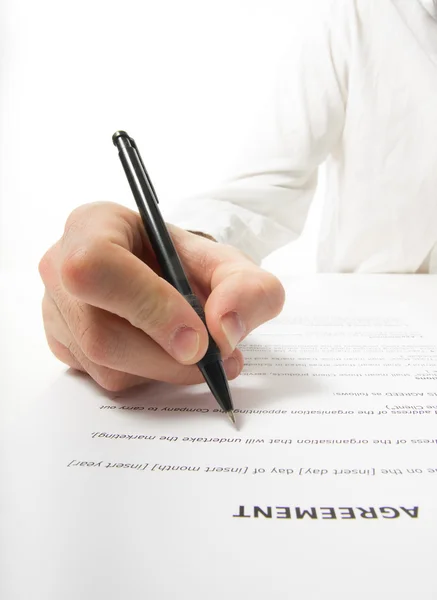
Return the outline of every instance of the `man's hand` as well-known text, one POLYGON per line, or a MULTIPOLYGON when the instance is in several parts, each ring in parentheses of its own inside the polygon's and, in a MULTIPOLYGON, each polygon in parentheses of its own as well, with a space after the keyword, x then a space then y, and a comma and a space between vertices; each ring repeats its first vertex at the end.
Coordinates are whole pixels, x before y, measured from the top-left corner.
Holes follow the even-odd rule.
MULTIPOLYGON (((206 351, 208 343, 207 331, 198 315, 178 292, 159 275, 160 270, 138 214, 122 206, 110 203, 95 203, 76 208, 68 218, 63 236, 42 258, 38 268, 46 288, 43 300, 43 318, 48 343, 55 356, 69 366, 88 373, 99 384, 109 391, 119 391, 151 379, 180 384, 201 383, 203 379, 196 365, 206 351)), ((243 356, 236 346, 251 330, 280 313, 284 300, 284 290, 277 278, 257 266, 247 257, 233 247, 216 243, 170 225, 169 230, 194 292, 204 305, 208 328, 221 350, 228 379, 236 378, 243 368, 243 356)))

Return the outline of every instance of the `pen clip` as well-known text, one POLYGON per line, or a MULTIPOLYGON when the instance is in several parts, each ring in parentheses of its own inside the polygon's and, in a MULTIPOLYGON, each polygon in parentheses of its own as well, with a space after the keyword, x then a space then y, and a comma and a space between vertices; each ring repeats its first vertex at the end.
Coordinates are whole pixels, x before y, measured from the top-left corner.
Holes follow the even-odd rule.
POLYGON ((129 136, 127 136, 130 142, 132 147, 135 151, 137 155, 139 161, 143 170, 145 179, 148 186, 157 205, 159 201, 156 193, 152 183, 149 177, 146 169, 140 154, 137 146, 133 138, 129 136))

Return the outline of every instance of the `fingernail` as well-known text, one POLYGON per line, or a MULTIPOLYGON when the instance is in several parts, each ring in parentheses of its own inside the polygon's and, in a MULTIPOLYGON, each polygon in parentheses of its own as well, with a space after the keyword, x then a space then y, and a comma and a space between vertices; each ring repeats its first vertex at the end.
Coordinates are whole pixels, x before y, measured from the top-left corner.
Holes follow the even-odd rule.
POLYGON ((230 379, 237 377, 240 368, 238 363, 236 359, 232 357, 226 359, 223 364, 227 378, 230 379))
POLYGON ((181 362, 187 362, 191 361, 198 351, 199 347, 199 335, 193 328, 183 327, 176 331, 176 332, 172 339, 171 346, 174 357, 181 362))
POLYGON ((221 319, 221 327, 226 337, 231 348, 231 352, 233 351, 238 343, 242 338, 245 332, 245 328, 241 319, 236 312, 231 312, 224 315, 221 319))

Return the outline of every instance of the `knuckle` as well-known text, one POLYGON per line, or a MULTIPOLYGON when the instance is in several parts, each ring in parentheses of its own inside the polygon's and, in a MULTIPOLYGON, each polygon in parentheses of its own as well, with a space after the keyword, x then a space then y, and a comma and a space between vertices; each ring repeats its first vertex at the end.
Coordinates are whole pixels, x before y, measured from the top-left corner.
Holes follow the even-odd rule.
POLYGON ((61 321, 69 327, 74 328, 80 319, 82 314, 82 310, 79 304, 66 293, 62 285, 55 285, 51 292, 51 297, 53 300, 49 309, 54 318, 59 322, 61 321))
POLYGON ((133 326, 144 331, 156 330, 164 326, 167 314, 169 314, 167 309, 168 305, 168 298, 160 296, 153 288, 146 298, 143 292, 141 293, 139 298, 134 301, 134 306, 133 315, 130 322, 133 326))
POLYGON ((42 258, 40 260, 38 265, 38 269, 40 276, 43 281, 46 279, 50 265, 49 261, 48 252, 46 252, 42 258))
POLYGON ((266 272, 262 272, 262 276, 257 278, 254 292, 257 297, 260 304, 261 305, 268 308, 269 313, 272 317, 278 315, 282 310, 285 300, 285 292, 284 288, 277 277, 270 273, 266 272))
POLYGON ((80 369, 86 371, 85 367, 86 365, 86 359, 84 362, 84 356, 83 354, 77 345, 73 340, 74 339, 69 339, 67 347, 71 355, 76 361, 78 364, 80 369))
POLYGON ((53 310, 51 301, 47 294, 48 293, 45 293, 42 299, 41 306, 43 321, 45 322, 50 320, 50 317, 53 310))
POLYGON ((285 290, 282 284, 278 278, 271 273, 265 272, 264 278, 265 280, 264 288, 267 302, 270 304, 270 307, 275 316, 280 313, 284 305, 285 299, 285 290))
POLYGON ((86 252, 84 249, 80 249, 66 258, 62 263, 60 273, 62 282, 68 290, 75 290, 82 280, 83 274, 83 266, 86 262, 86 252))
POLYGON ((173 385, 191 385, 204 382, 204 380, 199 370, 196 366, 192 366, 180 365, 179 364, 173 369, 172 369, 166 381, 173 385))
POLYGON ((52 332, 55 337, 61 339, 63 338, 63 332, 65 332, 65 327, 64 329, 65 322, 54 299, 46 292, 43 297, 41 305, 43 322, 45 330, 52 332))
POLYGON ((65 225, 65 231, 68 231, 71 226, 74 229, 76 227, 85 220, 90 211, 95 210, 93 209, 101 203, 98 202, 89 202, 80 205, 74 208, 71 212, 67 218, 65 225))
POLYGON ((75 208, 69 215, 66 220, 63 233, 62 240, 64 241, 68 240, 73 237, 83 229, 84 223, 84 216, 89 209, 90 205, 89 204, 85 204, 75 208))
POLYGON ((107 249, 103 243, 98 241, 95 241, 87 246, 82 246, 65 258, 61 266, 61 280, 65 287, 73 294, 79 294, 90 288, 98 277, 107 249))
POLYGON ((54 251, 53 247, 46 251, 46 252, 40 260, 38 266, 39 274, 44 284, 47 285, 47 283, 53 276, 54 269, 53 262, 53 255, 54 251))
POLYGON ((67 352, 69 355, 69 350, 54 337, 48 333, 46 336, 48 345, 51 351, 56 358, 62 361, 66 356, 67 352))
POLYGON ((203 243, 198 250, 198 254, 196 257, 196 263, 198 267, 201 272, 206 274, 207 278, 211 277, 210 276, 219 265, 226 261, 227 257, 226 253, 221 252, 217 252, 217 248, 218 244, 213 244, 213 252, 209 246, 205 247, 203 243))
POLYGON ((128 386, 127 378, 125 373, 120 372, 107 368, 103 367, 99 367, 96 372, 94 376, 95 381, 105 390, 111 392, 119 392, 125 390, 128 386))
POLYGON ((106 213, 109 211, 115 211, 120 208, 117 204, 104 201, 96 201, 83 204, 75 208, 68 216, 65 223, 63 237, 63 241, 74 239, 79 234, 84 230, 87 224, 90 214, 100 210, 100 213, 106 213))
POLYGON ((170 377, 169 382, 173 384, 188 385, 193 382, 193 368, 189 366, 183 366, 181 365, 172 370, 170 377))
POLYGON ((98 323, 89 322, 81 325, 79 330, 78 341, 81 349, 84 354, 91 362, 102 365, 109 362, 113 353, 113 342, 112 337, 107 330, 98 323))
POLYGON ((61 362, 65 364, 70 367, 80 368, 80 364, 74 356, 70 349, 60 342, 53 336, 48 333, 46 336, 49 348, 54 356, 61 362))

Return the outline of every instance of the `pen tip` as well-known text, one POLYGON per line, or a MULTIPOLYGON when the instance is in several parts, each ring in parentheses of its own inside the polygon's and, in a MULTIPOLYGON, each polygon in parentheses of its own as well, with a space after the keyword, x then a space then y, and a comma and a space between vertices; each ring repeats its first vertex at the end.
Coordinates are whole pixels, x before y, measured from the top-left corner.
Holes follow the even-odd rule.
POLYGON ((235 415, 234 414, 232 410, 230 410, 226 413, 232 423, 232 424, 236 425, 235 415))

